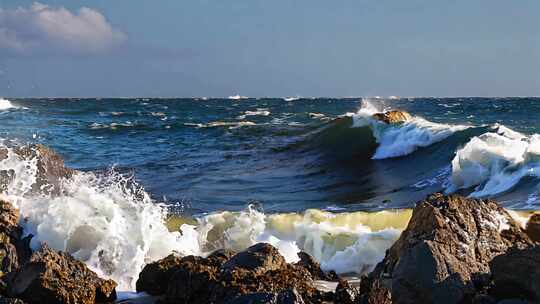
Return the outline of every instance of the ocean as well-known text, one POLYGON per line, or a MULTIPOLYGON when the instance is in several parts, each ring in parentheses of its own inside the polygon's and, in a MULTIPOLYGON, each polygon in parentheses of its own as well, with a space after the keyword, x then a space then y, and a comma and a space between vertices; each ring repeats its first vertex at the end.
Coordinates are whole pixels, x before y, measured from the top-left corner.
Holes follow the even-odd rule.
POLYGON ((24 218, 25 231, 34 235, 33 246, 45 241, 55 249, 68 251, 103 276, 115 279, 123 290, 133 290, 138 273, 145 263, 161 258, 171 253, 204 255, 218 248, 240 250, 261 240, 275 245, 288 261, 294 261, 299 250, 307 251, 319 261, 324 269, 356 275, 370 271, 382 258, 407 223, 415 203, 433 192, 458 193, 472 197, 496 199, 517 217, 524 217, 528 211, 540 209, 540 98, 247 98, 235 96, 228 98, 167 99, 163 98, 81 99, 0 99, 0 144, 11 151, 16 147, 39 143, 54 149, 64 160, 67 166, 80 172, 63 184, 64 191, 61 195, 35 194, 28 190, 33 181, 35 161, 20 159, 13 153, 0 162, 0 170, 13 170, 18 174, 3 191, 2 196, 18 206, 24 218), (392 109, 406 110, 414 117, 406 123, 387 125, 372 118, 372 114, 392 109))

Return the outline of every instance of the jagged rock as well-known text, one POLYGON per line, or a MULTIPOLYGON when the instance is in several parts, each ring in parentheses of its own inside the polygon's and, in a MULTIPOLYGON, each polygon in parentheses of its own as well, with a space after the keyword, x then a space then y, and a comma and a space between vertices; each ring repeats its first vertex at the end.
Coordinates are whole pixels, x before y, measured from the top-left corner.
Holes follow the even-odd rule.
POLYGON ((497 256, 490 262, 494 286, 490 292, 498 299, 508 299, 515 298, 528 300, 534 303, 540 302, 540 247, 536 246, 525 249, 512 248, 507 253, 497 256))
POLYGON ((137 292, 145 292, 151 295, 159 295, 164 294, 167 290, 168 283, 173 275, 178 269, 182 259, 173 254, 172 254, 154 263, 147 264, 142 270, 136 283, 136 288, 137 292))
POLYGON ((222 265, 222 271, 229 273, 237 271, 248 271, 258 275, 272 270, 276 270, 284 268, 286 264, 286 261, 276 248, 269 244, 265 243, 258 243, 235 255, 222 265))
POLYGON ((25 304, 25 302, 19 299, 15 298, 6 298, 0 297, 0 304, 25 304))
POLYGON ((194 256, 189 256, 179 259, 172 257, 168 257, 163 260, 146 266, 139 278, 137 285, 138 291, 146 291, 153 290, 155 295, 161 292, 155 285, 147 282, 153 279, 168 287, 164 299, 164 303, 190 303, 194 304, 211 303, 225 303, 235 300, 251 299, 266 294, 274 295, 276 300, 286 301, 282 303, 298 303, 302 300, 308 303, 320 303, 326 295, 315 288, 313 277, 305 268, 294 265, 287 264, 276 248, 268 244, 259 243, 235 255, 232 251, 218 250, 206 258, 194 256))
POLYGON ((347 304, 351 304, 355 303, 356 296, 357 292, 352 288, 346 280, 340 280, 336 288, 334 298, 334 302, 337 303, 347 304))
POLYGON ((37 161, 37 169, 36 182, 32 186, 32 191, 37 192, 41 192, 47 194, 58 194, 60 190, 60 184, 63 179, 67 179, 71 177, 75 171, 72 169, 65 167, 63 158, 60 156, 51 149, 43 145, 39 144, 35 145, 26 146, 15 149, 15 153, 22 158, 27 160, 36 159, 37 161))
POLYGON ((23 300, 30 303, 56 303, 71 304, 102 303, 114 301, 116 298, 116 293, 115 288, 117 284, 111 280, 105 280, 100 278, 92 271, 88 269, 84 263, 76 260, 67 253, 54 251, 43 244, 41 249, 33 254, 28 262, 19 269, 15 274, 8 287, 8 291, 9 295, 23 300))
POLYGON ((295 265, 296 266, 304 268, 312 275, 313 279, 318 280, 330 281, 334 281, 338 280, 338 276, 335 272, 331 271, 327 273, 322 270, 319 263, 310 255, 304 252, 300 252, 297 254, 300 259, 295 265))
MULTIPOLYGON (((391 291, 393 303, 458 303, 467 297, 476 293, 474 278, 479 275, 489 273, 489 262, 496 256, 501 254, 514 245, 522 248, 531 245, 531 241, 507 212, 497 204, 491 200, 468 199, 458 195, 445 196, 441 194, 434 194, 416 206, 408 226, 397 241, 388 251, 384 259, 370 275, 373 287, 380 285, 391 291)), ((371 291, 368 284, 361 292, 367 293, 363 298, 369 298, 371 291)))
POLYGON ((534 241, 536 242, 540 242, 540 213, 536 213, 532 215, 527 223, 526 228, 526 232, 529 237, 534 241))
POLYGON ((19 226, 19 211, 8 202, 0 200, 0 294, 5 294, 6 285, 12 272, 17 270, 24 262, 28 260, 32 252, 29 244, 31 236, 23 238, 23 232, 22 227, 19 226))
POLYGON ((383 113, 379 113, 373 114, 373 118, 374 118, 387 124, 391 124, 409 121, 412 117, 410 114, 404 111, 394 110, 390 111, 388 111, 383 113))
MULTIPOLYGON (((360 284, 360 288, 359 295, 356 299, 356 303, 363 304, 391 304, 393 303, 391 291, 389 289, 382 285, 382 281, 377 278, 363 276, 360 284)), ((416 303, 425 303, 420 301, 416 303)), ((398 301, 395 302, 398 303, 398 301)))
POLYGON ((278 294, 274 293, 253 293, 242 295, 226 303, 228 304, 303 304, 305 303, 300 295, 297 290, 293 288, 282 292, 278 294))

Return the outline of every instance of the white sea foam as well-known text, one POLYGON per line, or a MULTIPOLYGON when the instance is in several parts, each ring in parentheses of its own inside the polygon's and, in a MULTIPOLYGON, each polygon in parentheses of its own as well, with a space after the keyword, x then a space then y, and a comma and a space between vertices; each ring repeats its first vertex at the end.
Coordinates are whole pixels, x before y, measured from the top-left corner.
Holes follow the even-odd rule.
POLYGON ((181 254, 200 254, 195 228, 187 225, 182 226, 182 234, 178 232, 169 232, 164 223, 166 215, 165 209, 152 202, 148 194, 129 179, 112 171, 101 177, 91 173, 77 172, 71 179, 63 181, 63 190, 61 195, 53 197, 30 192, 31 187, 36 181, 37 164, 36 159, 22 159, 10 149, 7 158, 0 161, 0 170, 14 170, 15 177, 2 194, 3 198, 9 200, 21 210, 25 232, 33 234, 32 246, 36 248, 40 242, 47 242, 52 248, 69 252, 76 258, 84 262, 101 276, 114 279, 119 285, 119 290, 133 290, 139 273, 144 264, 163 257, 175 250, 181 254))
POLYGON ((493 132, 489 132, 473 138, 462 148, 458 150, 452 162, 452 173, 447 191, 451 192, 461 189, 474 188, 471 197, 482 197, 500 194, 511 190, 526 176, 540 178, 540 135, 536 134, 527 136, 501 125, 493 126, 493 132))
POLYGON ((234 96, 229 96, 228 99, 233 100, 239 100, 248 99, 250 98, 246 96, 236 95, 232 95, 234 96))
POLYGON ((383 159, 403 156, 411 153, 422 147, 426 147, 434 143, 444 140, 457 131, 464 130, 468 126, 443 124, 431 122, 420 117, 414 116, 408 121, 401 123, 388 125, 378 120, 373 118, 373 114, 387 111, 390 109, 382 104, 377 105, 367 100, 363 100, 362 105, 357 113, 349 113, 348 116, 352 116, 354 122, 353 127, 360 127, 369 126, 379 145, 372 159, 383 159))
POLYGON ((0 111, 2 110, 6 110, 14 108, 18 108, 12 104, 11 101, 10 101, 6 99, 0 98, 0 111))
POLYGON ((268 109, 264 108, 259 108, 254 111, 245 111, 243 115, 238 116, 238 119, 244 119, 249 116, 269 116, 271 113, 268 109))

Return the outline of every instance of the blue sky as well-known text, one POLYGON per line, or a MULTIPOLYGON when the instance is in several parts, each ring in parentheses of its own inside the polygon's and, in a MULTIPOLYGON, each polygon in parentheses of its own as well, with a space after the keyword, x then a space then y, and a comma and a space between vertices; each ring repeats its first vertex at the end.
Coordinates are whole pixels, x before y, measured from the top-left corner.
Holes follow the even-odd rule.
POLYGON ((98 0, 90 1, 68 0, 44 1, 0 0, 0 96, 226 96, 238 94, 254 96, 539 96, 540 89, 540 1, 472 0, 421 1, 417 0, 345 0, 339 1, 317 0, 98 0))

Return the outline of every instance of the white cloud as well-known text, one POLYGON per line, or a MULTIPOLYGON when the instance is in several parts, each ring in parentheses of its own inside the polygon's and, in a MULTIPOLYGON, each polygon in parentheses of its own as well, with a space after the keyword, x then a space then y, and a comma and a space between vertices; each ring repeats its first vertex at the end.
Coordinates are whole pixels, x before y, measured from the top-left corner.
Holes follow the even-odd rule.
POLYGON ((0 49, 5 49, 22 53, 27 53, 35 51, 71 51, 89 53, 99 53, 121 44, 126 38, 125 34, 113 28, 99 11, 84 7, 75 12, 71 12, 63 7, 56 8, 36 2, 28 8, 22 7, 14 9, 0 9, 0 49))

